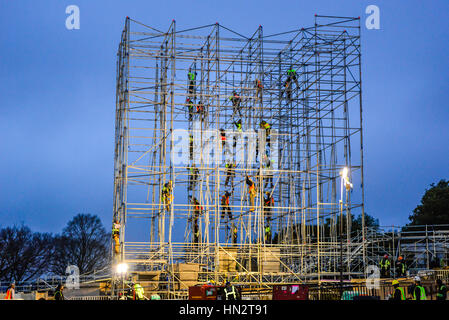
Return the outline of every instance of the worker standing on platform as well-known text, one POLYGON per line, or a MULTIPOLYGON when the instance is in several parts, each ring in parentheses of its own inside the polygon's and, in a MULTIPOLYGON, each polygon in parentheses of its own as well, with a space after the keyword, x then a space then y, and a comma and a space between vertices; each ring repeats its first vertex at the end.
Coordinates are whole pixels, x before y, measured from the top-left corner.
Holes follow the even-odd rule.
POLYGON ((134 284, 134 300, 145 300, 144 293, 144 289, 139 283, 135 283, 137 284, 134 284))
POLYGON ((255 209, 254 207, 255 203, 256 189, 255 184, 248 175, 247 177, 246 175, 246 183, 248 187, 248 191, 250 199, 250 204, 251 206, 250 211, 254 211, 255 209))
POLYGON ((227 215, 230 221, 231 219, 232 221, 232 212, 230 208, 230 195, 231 195, 229 191, 226 191, 222 197, 221 200, 222 212, 221 217, 223 218, 227 215))
POLYGON ((223 291, 224 293, 224 300, 239 300, 240 296, 238 291, 233 284, 232 286, 231 284, 228 280, 226 283, 226 285, 223 291))
POLYGON ((405 288, 399 287, 399 283, 398 280, 394 280, 393 279, 392 284, 395 290, 393 294, 393 296, 391 300, 406 300, 406 297, 404 289, 405 288))
POLYGON ((405 277, 406 275, 407 270, 407 266, 402 256, 399 256, 397 261, 396 264, 397 276, 400 277, 405 277))
POLYGON ((265 237, 265 243, 271 243, 272 237, 270 224, 269 226, 268 223, 265 227, 264 231, 265 237))
POLYGON ((11 283, 9 287, 7 289, 6 293, 5 300, 14 300, 15 298, 15 283, 11 283))
POLYGON ((380 262, 380 266, 381 278, 386 278, 390 277, 390 271, 391 265, 388 254, 385 254, 383 258, 382 258, 380 262))
POLYGON ((415 300, 426 300, 426 293, 425 288, 421 286, 421 280, 419 276, 414 277, 415 283, 411 291, 412 293, 412 299, 415 300))
POLYGON ((437 300, 446 300, 447 298, 447 289, 445 285, 443 283, 441 279, 437 279, 436 281, 437 287, 437 292, 436 296, 437 300))
POLYGON ((60 284, 58 284, 58 285, 55 292, 54 297, 55 300, 65 300, 64 293, 63 295, 64 286, 60 284))
POLYGON ((162 200, 164 204, 167 211, 170 211, 170 205, 173 199, 172 188, 172 181, 170 180, 169 182, 165 183, 162 189, 162 200))
POLYGON ((191 71, 191 68, 189 68, 188 76, 189 84, 189 91, 188 91, 190 95, 194 95, 195 80, 196 78, 197 73, 191 71))

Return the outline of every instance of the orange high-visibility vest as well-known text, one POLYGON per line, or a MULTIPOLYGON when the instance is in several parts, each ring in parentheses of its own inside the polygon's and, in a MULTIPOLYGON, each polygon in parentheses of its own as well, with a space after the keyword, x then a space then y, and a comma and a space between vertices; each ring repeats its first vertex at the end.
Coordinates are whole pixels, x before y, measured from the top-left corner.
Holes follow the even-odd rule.
POLYGON ((12 288, 11 288, 7 290, 5 298, 7 300, 11 300, 12 298, 12 288))

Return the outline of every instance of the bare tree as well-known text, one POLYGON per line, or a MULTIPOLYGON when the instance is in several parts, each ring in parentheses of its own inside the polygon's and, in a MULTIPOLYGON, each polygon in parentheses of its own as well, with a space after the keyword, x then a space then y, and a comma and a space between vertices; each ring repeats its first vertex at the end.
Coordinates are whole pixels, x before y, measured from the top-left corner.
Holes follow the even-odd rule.
POLYGON ((50 261, 54 251, 54 244, 52 235, 47 233, 33 233, 28 227, 24 226, 19 227, 15 226, 13 227, 7 227, 0 230, 0 279, 6 281, 25 281, 34 279, 39 276, 48 271, 50 265, 50 261))
POLYGON ((62 234, 55 237, 55 253, 52 265, 52 272, 59 274, 64 274, 68 265, 76 265, 79 269, 80 274, 86 273, 103 268, 109 263, 109 250, 110 234, 107 233, 98 216, 89 214, 78 214, 71 220, 63 230, 62 234))

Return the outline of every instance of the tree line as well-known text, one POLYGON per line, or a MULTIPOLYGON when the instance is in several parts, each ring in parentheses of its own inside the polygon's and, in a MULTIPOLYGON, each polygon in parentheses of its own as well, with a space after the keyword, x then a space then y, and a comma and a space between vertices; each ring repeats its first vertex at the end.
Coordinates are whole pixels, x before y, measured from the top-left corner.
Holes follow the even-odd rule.
MULTIPOLYGON (((86 273, 106 267, 110 262, 110 233, 106 231, 98 216, 89 214, 78 214, 69 222, 60 234, 56 234, 33 232, 26 225, 0 228, 0 281, 24 281, 33 280, 45 274, 65 275, 67 266, 76 265, 79 269, 80 274, 86 273)), ((449 181, 441 180, 436 184, 431 184, 430 188, 426 190, 420 202, 409 217, 410 223, 404 226, 403 230, 410 226, 444 224, 449 224, 449 181)), ((366 213, 365 218, 365 226, 377 229, 379 228, 379 221, 366 213)), ((362 229, 361 216, 352 217, 352 231, 358 231, 362 229)), ((329 218, 324 225, 324 236, 330 236, 331 222, 329 218)), ((298 234, 293 234, 292 241, 299 239, 298 234)), ((276 243, 277 233, 272 241, 276 243)), ((345 228, 345 217, 343 223, 345 228)), ((341 222, 337 221, 337 226, 341 222)))
POLYGON ((90 214, 78 214, 70 220, 60 234, 55 234, 35 232, 25 225, 0 228, 0 280, 10 282, 14 281, 18 282, 34 280, 43 275, 65 275, 67 265, 77 265, 80 274, 86 273, 103 268, 109 264, 110 258, 110 234, 106 230, 98 216, 90 214))

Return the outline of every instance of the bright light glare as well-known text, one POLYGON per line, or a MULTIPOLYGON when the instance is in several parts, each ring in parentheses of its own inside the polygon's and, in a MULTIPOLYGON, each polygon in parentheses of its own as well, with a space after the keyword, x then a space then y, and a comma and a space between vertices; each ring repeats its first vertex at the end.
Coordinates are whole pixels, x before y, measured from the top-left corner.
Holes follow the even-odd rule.
POLYGON ((346 167, 344 167, 340 173, 342 178, 342 184, 344 184, 345 188, 349 191, 353 186, 349 179, 348 175, 349 171, 350 170, 346 167))
POLYGON ((117 272, 118 273, 123 274, 121 273, 126 273, 128 269, 128 265, 125 263, 121 263, 119 264, 118 264, 116 268, 117 272))
POLYGON ((346 167, 344 167, 341 172, 341 175, 344 179, 348 177, 348 168, 346 167))

